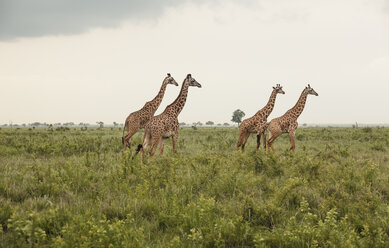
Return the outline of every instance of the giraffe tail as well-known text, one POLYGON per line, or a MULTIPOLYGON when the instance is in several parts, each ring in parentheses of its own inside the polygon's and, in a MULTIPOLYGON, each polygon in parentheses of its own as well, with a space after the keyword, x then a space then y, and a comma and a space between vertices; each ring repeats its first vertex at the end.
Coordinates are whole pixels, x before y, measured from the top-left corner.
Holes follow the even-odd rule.
POLYGON ((141 144, 139 144, 136 150, 136 154, 140 153, 139 152, 143 147, 143 145, 141 144))
POLYGON ((136 149, 136 153, 133 155, 132 159, 134 159, 140 151, 144 152, 145 146, 146 148, 150 141, 150 136, 151 136, 149 132, 150 132, 150 127, 146 125, 145 128, 143 142, 142 144, 138 144, 138 145, 136 149))
POLYGON ((142 144, 138 144, 138 145, 136 149, 136 153, 133 155, 132 159, 134 159, 141 150, 142 150, 143 146, 142 144))

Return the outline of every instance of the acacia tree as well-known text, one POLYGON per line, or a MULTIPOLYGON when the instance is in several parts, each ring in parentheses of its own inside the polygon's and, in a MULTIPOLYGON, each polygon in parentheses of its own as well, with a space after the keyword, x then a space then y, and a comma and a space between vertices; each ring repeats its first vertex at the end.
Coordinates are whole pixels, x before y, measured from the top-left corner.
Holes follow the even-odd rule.
POLYGON ((238 109, 233 112, 232 120, 230 121, 238 123, 238 127, 242 121, 242 119, 245 115, 245 114, 242 110, 238 109))
POLYGON ((99 128, 103 128, 104 126, 104 122, 100 121, 99 122, 95 122, 99 125, 99 128))
POLYGON ((212 121, 207 121, 205 124, 209 126, 214 125, 214 122, 212 121))

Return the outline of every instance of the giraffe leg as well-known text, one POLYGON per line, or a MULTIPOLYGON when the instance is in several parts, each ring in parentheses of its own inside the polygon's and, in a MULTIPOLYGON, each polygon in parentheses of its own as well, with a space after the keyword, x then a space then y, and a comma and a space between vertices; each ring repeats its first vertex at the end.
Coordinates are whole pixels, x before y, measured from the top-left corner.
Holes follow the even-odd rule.
POLYGON ((270 131, 270 136, 267 144, 270 149, 274 150, 274 147, 273 149, 272 144, 276 138, 282 134, 282 132, 281 128, 277 127, 269 127, 270 131))
POLYGON ((127 144, 127 140, 126 138, 128 134, 129 130, 128 123, 128 116, 127 119, 126 118, 123 130, 122 142, 123 146, 123 151, 125 152, 127 147, 126 142, 127 144), (127 134, 125 136, 124 133, 126 130, 127 134))
POLYGON ((158 136, 154 136, 154 138, 153 138, 151 147, 150 151, 149 155, 150 153, 150 157, 152 157, 155 153, 155 151, 157 147, 160 140, 160 137, 158 136))
POLYGON ((290 143, 290 149, 288 150, 294 150, 295 148, 295 139, 294 141, 295 136, 295 132, 298 126, 298 123, 296 122, 292 122, 290 125, 289 129, 290 143))
POLYGON ((173 152, 176 153, 177 153, 177 148, 176 148, 178 137, 178 130, 176 131, 175 132, 172 137, 173 152))
POLYGON ((239 136, 237 144, 237 149, 238 151, 240 146, 241 147, 243 142, 244 132, 243 127, 242 129, 242 124, 241 126, 239 136))
POLYGON ((268 148, 272 150, 273 152, 274 150, 274 149, 272 145, 273 141, 275 140, 274 136, 270 136, 270 137, 267 144, 268 148))
POLYGON ((132 136, 128 139, 127 140, 126 146, 130 149, 131 149, 132 140, 132 136))
POLYGON ((247 124, 247 120, 242 120, 244 121, 240 124, 239 131, 239 136, 237 144, 237 150, 239 150, 239 147, 242 147, 242 152, 245 144, 247 140, 247 136, 246 138, 248 132, 247 131, 247 127, 246 129, 247 124))
MULTIPOLYGON (((148 127, 145 127, 145 129, 142 145, 139 145, 138 148, 139 149, 141 150, 142 154, 142 162, 144 165, 145 157, 146 149, 149 144, 151 139, 151 135, 150 131, 148 127)), ((137 150, 137 151, 138 152, 140 150, 137 150)))
POLYGON ((267 145, 266 140, 266 130, 264 130, 262 134, 263 138, 264 151, 265 149, 266 151, 267 146, 266 143, 267 145))
POLYGON ((264 147, 266 150, 266 133, 265 135, 266 127, 266 119, 260 122, 256 128, 257 134, 257 145, 256 149, 258 150, 260 146, 260 141, 262 135, 263 137, 264 147))
POLYGON ((256 149, 258 150, 260 146, 260 139, 262 135, 263 139, 264 148, 266 151, 266 129, 264 128, 262 128, 258 131, 257 136, 257 147, 256 149))
POLYGON ((123 147, 123 151, 125 152, 127 147, 127 135, 122 138, 123 147))
POLYGON ((166 139, 167 138, 162 138, 160 146, 160 155, 162 155, 164 151, 164 147, 166 139))
MULTIPOLYGON (((242 150, 243 153, 245 146, 245 145, 247 141, 249 136, 250 136, 250 133, 245 130, 243 131, 242 132, 240 136, 238 144, 239 144, 240 141, 240 146, 242 150)), ((238 148, 239 150, 239 145, 238 148)))
POLYGON ((290 132, 289 131, 290 141, 290 149, 288 150, 294 150, 295 148, 294 135, 294 131, 290 132))
POLYGON ((125 136, 123 140, 123 151, 125 151, 128 146, 129 150, 131 147, 132 136, 138 131, 138 128, 135 126, 131 126, 129 129, 128 133, 125 136))
POLYGON ((141 149, 142 155, 142 162, 144 165, 145 157, 146 149, 148 145, 148 144, 147 140, 146 142, 143 142, 143 143, 140 149, 141 149))
POLYGON ((132 136, 126 135, 124 138, 123 147, 123 151, 126 151, 126 147, 127 148, 131 149, 132 136))

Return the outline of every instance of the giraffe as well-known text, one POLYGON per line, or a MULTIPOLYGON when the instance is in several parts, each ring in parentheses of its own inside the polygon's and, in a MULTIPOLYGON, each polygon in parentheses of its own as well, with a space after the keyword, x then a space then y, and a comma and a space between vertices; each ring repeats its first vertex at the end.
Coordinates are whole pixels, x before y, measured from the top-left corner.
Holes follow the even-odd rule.
POLYGON ((185 79, 184 79, 181 90, 178 96, 175 101, 171 104, 167 106, 163 113, 157 116, 152 117, 146 125, 142 144, 139 144, 137 150, 137 154, 141 149, 142 153, 142 161, 144 164, 145 154, 145 150, 148 145, 151 145, 150 156, 153 156, 160 140, 161 139, 160 154, 163 154, 164 147, 166 139, 172 136, 173 152, 176 153, 176 147, 178 136, 178 129, 179 127, 178 116, 182 110, 186 102, 189 87, 193 86, 201 88, 201 86, 189 73, 185 79))
MULTIPOLYGON (((244 120, 241 124, 239 128, 239 137, 237 145, 238 150, 240 146, 243 152, 248 138, 251 133, 257 133, 257 149, 259 148, 261 135, 265 132, 265 127, 267 122, 267 118, 272 111, 274 107, 277 94, 285 94, 285 93, 279 83, 273 89, 267 104, 261 109, 253 116, 244 120)), ((263 140, 264 146, 266 149, 266 137, 267 136, 263 135, 263 140)))
POLYGON ((295 144, 294 140, 295 132, 298 126, 297 118, 300 116, 305 106, 306 100, 309 94, 313 95, 318 96, 314 89, 308 85, 302 92, 297 102, 294 107, 288 110, 285 114, 280 117, 273 119, 266 125, 269 129, 270 135, 268 142, 268 147, 273 150, 272 144, 277 137, 284 133, 289 133, 290 139, 290 150, 295 150, 295 144))
POLYGON ((168 84, 172 84, 178 87, 178 84, 171 75, 172 74, 168 73, 167 74, 162 83, 160 90, 157 95, 153 100, 146 102, 144 106, 139 110, 130 114, 126 119, 124 124, 122 140, 123 145, 123 149, 125 152, 127 145, 130 149, 131 145, 132 137, 139 129, 144 128, 144 126, 147 122, 154 114, 162 101, 166 88, 168 84), (127 131, 127 133, 124 137, 124 131, 127 131))

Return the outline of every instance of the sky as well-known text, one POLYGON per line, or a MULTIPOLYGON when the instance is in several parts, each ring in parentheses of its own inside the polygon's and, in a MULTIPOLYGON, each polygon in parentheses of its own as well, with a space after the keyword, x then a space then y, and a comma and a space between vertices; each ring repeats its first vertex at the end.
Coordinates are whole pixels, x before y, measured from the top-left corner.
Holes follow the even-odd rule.
POLYGON ((161 113, 177 96, 185 76, 190 72, 203 88, 190 88, 186 104, 178 119, 186 123, 212 121, 216 123, 230 122, 234 110, 241 109, 247 114, 244 118, 252 116, 267 103, 273 86, 281 83, 286 95, 278 95, 274 109, 268 119, 279 117, 294 105, 308 82, 320 96, 309 96, 304 110, 298 120, 299 124, 345 124, 349 123, 384 124, 389 122, 389 0, 297 0, 293 1, 281 0, 213 0, 207 1, 179 0, 136 0, 132 1, 118 0, 109 1, 99 0, 0 0, 0 123, 67 122, 81 122, 94 124, 98 121, 123 123, 128 114, 140 109, 145 103, 155 97, 167 72, 171 74, 180 86, 168 85, 165 96, 156 114, 161 113))

